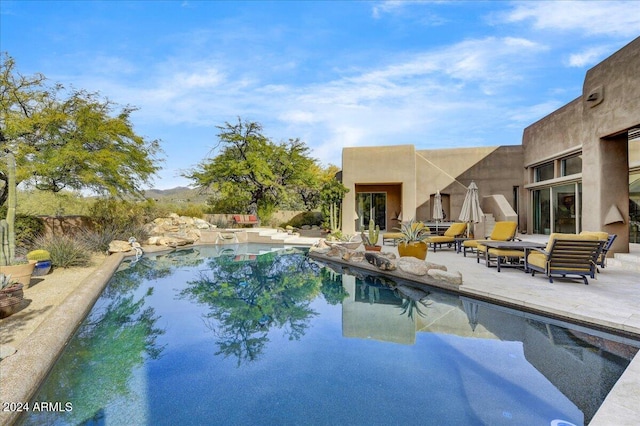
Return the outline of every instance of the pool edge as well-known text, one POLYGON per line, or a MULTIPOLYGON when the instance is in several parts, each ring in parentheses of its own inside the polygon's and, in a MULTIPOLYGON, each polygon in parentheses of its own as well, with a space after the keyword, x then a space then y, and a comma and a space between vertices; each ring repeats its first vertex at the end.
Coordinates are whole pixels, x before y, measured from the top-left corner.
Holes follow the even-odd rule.
MULTIPOLYGON (((107 257, 95 271, 81 282, 76 291, 72 292, 27 339, 18 346, 16 353, 0 362, 0 376, 2 383, 0 390, 0 401, 4 403, 26 403, 31 400, 70 339, 93 306, 106 285, 125 257, 121 252, 107 257)), ((11 425, 17 420, 22 412, 0 410, 0 425, 11 425)))

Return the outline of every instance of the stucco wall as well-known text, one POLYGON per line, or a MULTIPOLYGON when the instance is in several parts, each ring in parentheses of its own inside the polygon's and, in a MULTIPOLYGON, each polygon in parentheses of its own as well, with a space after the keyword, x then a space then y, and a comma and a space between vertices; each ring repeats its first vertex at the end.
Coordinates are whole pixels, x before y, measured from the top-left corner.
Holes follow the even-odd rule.
POLYGON ((343 233, 352 234, 356 233, 355 224, 355 217, 356 207, 355 202, 356 184, 368 185, 385 184, 401 184, 402 211, 415 211, 416 165, 415 149, 413 145, 398 145, 394 146, 368 147, 358 147, 344 148, 342 154, 342 183, 349 191, 343 201, 343 233))
POLYGON ((401 194, 401 209, 404 220, 415 218, 419 220, 430 220, 432 216, 432 208, 430 197, 438 191, 449 196, 449 209, 446 220, 458 220, 467 187, 474 179, 480 188, 480 195, 503 194, 513 205, 513 186, 522 186, 522 149, 521 145, 513 146, 464 148, 433 150, 415 150, 412 144, 395 146, 347 148, 343 149, 343 184, 350 190, 343 202, 343 232, 350 234, 355 232, 356 190, 384 190, 387 184, 386 191, 393 196, 387 200, 387 221, 388 227, 398 226, 390 218, 396 214, 394 201, 397 194, 401 194))
MULTIPOLYGON (((640 36, 588 71, 584 80, 583 91, 580 97, 525 129, 523 135, 523 142, 525 166, 535 164, 562 153, 566 150, 582 146, 582 228, 586 230, 602 230, 619 235, 612 251, 628 251, 628 223, 605 224, 605 217, 611 208, 617 208, 624 217, 628 217, 628 183, 629 163, 627 130, 640 126, 640 36)), ((530 170, 524 173, 526 181, 530 182, 532 174, 530 170)))

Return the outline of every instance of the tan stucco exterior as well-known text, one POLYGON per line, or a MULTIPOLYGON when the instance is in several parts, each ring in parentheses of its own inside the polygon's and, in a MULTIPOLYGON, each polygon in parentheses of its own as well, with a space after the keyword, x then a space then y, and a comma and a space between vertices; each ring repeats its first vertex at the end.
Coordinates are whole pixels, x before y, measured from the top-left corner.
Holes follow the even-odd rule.
POLYGON ((432 197, 438 190, 442 195, 446 220, 457 220, 459 215, 468 185, 473 179, 480 188, 480 195, 502 194, 511 202, 513 198, 513 187, 522 184, 522 146, 462 148, 435 150, 416 150, 413 145, 399 145, 395 146, 344 148, 342 182, 349 190, 343 202, 343 232, 349 234, 356 233, 356 194, 360 192, 387 192, 387 229, 398 226, 397 216, 401 211, 403 220, 415 219, 426 221, 432 219, 432 197), (514 163, 517 167, 509 167, 514 163))
MULTIPOLYGON (((593 231, 604 231, 619 236, 610 252, 629 252, 629 197, 630 173, 640 173, 640 139, 630 140, 629 131, 640 128, 640 39, 639 37, 587 72, 581 96, 524 129, 522 145, 431 150, 416 150, 413 145, 343 148, 343 184, 350 190, 343 203, 343 232, 350 234, 356 232, 356 194, 360 192, 385 192, 387 196, 386 223, 397 227, 397 214, 402 211, 402 219, 431 220, 433 196, 438 190, 443 196, 443 206, 448 220, 458 220, 467 187, 472 180, 476 182, 481 197, 503 196, 517 212, 520 232, 534 231, 533 192, 550 188, 573 186, 582 190, 574 193, 581 208, 569 228, 593 231), (581 171, 562 172, 563 159, 580 156, 581 171), (552 176, 536 179, 536 167, 551 164, 552 176)), ((553 222, 543 230, 548 233, 557 225, 553 222)))
MULTIPOLYGON (((629 218, 629 143, 628 131, 640 126, 640 37, 629 44, 587 72, 581 96, 558 110, 526 128, 523 135, 525 186, 531 190, 545 185, 574 181, 582 181, 582 230, 601 230, 619 235, 612 251, 628 251, 628 221, 608 223, 612 210, 617 209, 622 218, 629 218), (569 177, 561 177, 558 172, 559 160, 571 153, 582 153, 582 173, 569 177), (556 163, 555 181, 534 183, 534 166, 551 160, 556 163)), ((528 214, 530 226, 533 215, 528 214)))

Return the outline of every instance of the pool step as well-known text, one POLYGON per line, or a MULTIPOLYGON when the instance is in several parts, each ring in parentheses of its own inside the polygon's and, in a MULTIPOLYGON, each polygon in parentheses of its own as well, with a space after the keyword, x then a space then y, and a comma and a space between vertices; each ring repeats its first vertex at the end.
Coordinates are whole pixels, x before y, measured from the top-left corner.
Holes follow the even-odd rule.
POLYGON ((257 228, 253 229, 247 229, 248 238, 249 242, 257 243, 272 244, 297 245, 310 246, 318 240, 317 238, 303 237, 296 233, 290 234, 283 232, 278 232, 276 229, 257 228))

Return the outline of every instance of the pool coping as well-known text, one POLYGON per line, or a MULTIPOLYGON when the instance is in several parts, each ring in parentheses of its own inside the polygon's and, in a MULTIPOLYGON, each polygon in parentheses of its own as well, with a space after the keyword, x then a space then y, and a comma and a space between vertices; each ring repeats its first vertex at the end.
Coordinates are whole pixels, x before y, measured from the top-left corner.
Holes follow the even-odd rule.
MULTIPOLYGON (((66 345, 93 306, 111 277, 129 254, 115 253, 105 259, 95 272, 80 283, 77 290, 71 293, 29 337, 17 347, 17 353, 0 361, 0 376, 2 383, 0 390, 0 402, 26 403, 30 401, 64 349, 66 345)), ((311 252, 311 257, 317 260, 397 278, 501 304, 507 304, 517 307, 524 307, 528 310, 548 316, 559 317, 564 320, 568 318, 585 323, 590 327, 598 328, 598 324, 588 319, 576 318, 575 312, 565 312, 563 316, 556 310, 542 309, 538 306, 529 305, 490 293, 471 291, 459 286, 442 282, 436 282, 431 278, 423 278, 400 271, 387 272, 365 263, 357 264, 311 252)), ((637 421, 638 411, 635 407, 634 399, 640 385, 637 379, 640 375, 640 357, 636 355, 592 419, 591 425, 602 424, 634 424, 630 421, 637 421)), ((0 425, 11 425, 20 417, 20 411, 8 411, 0 410, 0 425)), ((617 331, 627 333, 622 324, 617 324, 617 331)))

